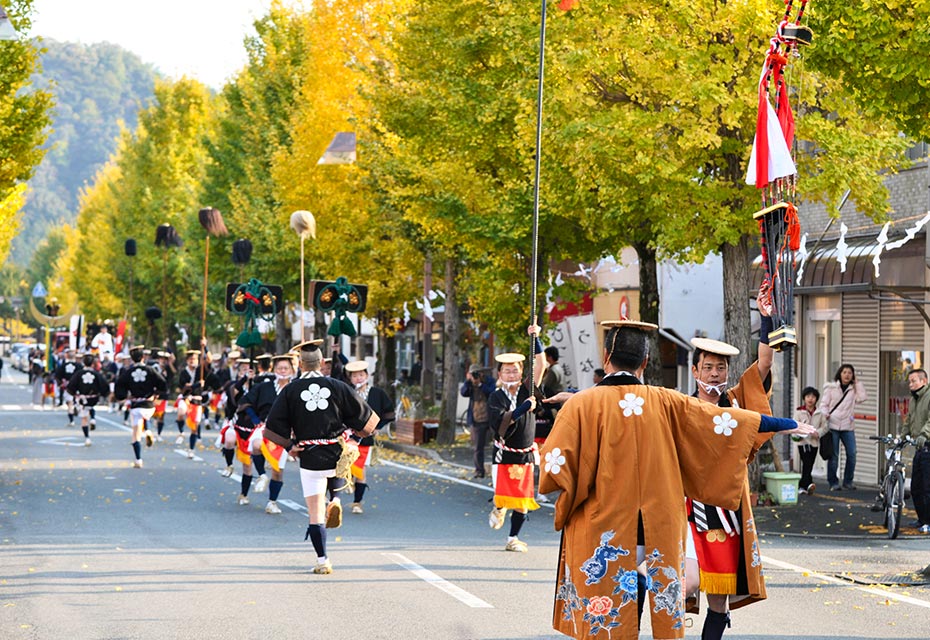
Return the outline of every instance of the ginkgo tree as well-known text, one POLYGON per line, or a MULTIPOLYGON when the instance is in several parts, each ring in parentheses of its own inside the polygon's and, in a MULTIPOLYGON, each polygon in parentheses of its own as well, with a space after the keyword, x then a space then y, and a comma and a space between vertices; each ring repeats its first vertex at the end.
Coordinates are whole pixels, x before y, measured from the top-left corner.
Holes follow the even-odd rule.
MULTIPOLYGON (((153 327, 160 343, 176 348, 179 343, 196 346, 200 328, 200 301, 197 292, 204 263, 196 241, 204 235, 196 215, 201 205, 201 187, 209 159, 203 141, 211 132, 212 99, 207 88, 195 80, 157 81, 154 103, 140 113, 136 131, 125 131, 110 165, 101 169, 94 182, 82 196, 76 232, 71 235, 61 270, 69 286, 78 294, 83 312, 92 318, 135 317, 140 324, 146 307, 159 306, 164 320, 153 327), (175 248, 155 247, 156 229, 162 223, 171 225, 186 244, 175 248), (124 250, 127 239, 136 239, 137 254, 133 259, 134 309, 127 309, 128 299, 129 264, 124 250), (166 327, 171 336, 165 336, 160 327, 166 327)), ((137 325, 135 334, 143 338, 149 329, 137 325)))
POLYGON ((27 181, 45 154, 44 143, 47 137, 52 99, 49 92, 37 89, 31 81, 39 66, 39 44, 28 38, 34 6, 33 0, 13 0, 4 4, 11 24, 20 34, 18 38, 10 40, 0 40, 0 125, 0 261, 5 260, 18 227, 19 213, 25 202, 27 181))

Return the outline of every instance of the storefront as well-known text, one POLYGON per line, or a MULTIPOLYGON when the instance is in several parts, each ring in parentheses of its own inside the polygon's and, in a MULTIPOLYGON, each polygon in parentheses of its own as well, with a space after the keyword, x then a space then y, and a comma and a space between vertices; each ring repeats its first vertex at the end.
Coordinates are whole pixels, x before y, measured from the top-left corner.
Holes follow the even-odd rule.
POLYGON ((799 343, 795 390, 811 385, 820 389, 833 380, 841 364, 852 363, 869 396, 854 411, 857 449, 856 482, 868 485, 877 484, 883 472, 883 458, 878 446, 869 436, 897 432, 910 404, 906 379, 909 370, 923 366, 927 340, 926 295, 926 274, 925 241, 922 235, 893 252, 880 253, 880 274, 876 275, 875 255, 880 251, 874 239, 847 239, 849 250, 845 271, 840 270, 835 243, 811 256, 804 268, 800 285, 796 288, 799 343))

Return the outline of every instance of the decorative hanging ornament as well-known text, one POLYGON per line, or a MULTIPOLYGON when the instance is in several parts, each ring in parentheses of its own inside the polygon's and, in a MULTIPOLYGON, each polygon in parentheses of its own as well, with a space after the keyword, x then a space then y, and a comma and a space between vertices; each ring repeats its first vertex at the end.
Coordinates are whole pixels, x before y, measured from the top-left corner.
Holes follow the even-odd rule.
POLYGON ((274 317, 278 310, 278 300, 272 289, 254 278, 245 283, 238 285, 232 293, 229 302, 229 309, 233 314, 246 318, 245 329, 237 338, 236 345, 244 349, 261 346, 262 342, 261 334, 257 329, 257 321, 260 319, 267 322, 273 322, 274 317))
POLYGON ((316 296, 315 305, 318 309, 328 312, 332 311, 335 316, 327 331, 327 335, 338 337, 343 334, 352 337, 357 335, 355 327, 351 320, 346 316, 348 312, 359 312, 364 309, 365 295, 354 285, 349 283, 345 277, 339 277, 336 281, 327 284, 320 289, 316 296))

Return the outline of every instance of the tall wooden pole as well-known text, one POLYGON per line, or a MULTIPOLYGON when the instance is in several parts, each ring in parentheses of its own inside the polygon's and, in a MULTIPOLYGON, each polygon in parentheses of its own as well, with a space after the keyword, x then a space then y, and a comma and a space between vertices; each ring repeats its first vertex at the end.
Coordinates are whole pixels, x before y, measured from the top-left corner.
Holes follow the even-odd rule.
MULTIPOLYGON (((546 0, 541 0, 541 15, 539 51, 536 136, 534 178, 534 193, 532 231, 531 280, 531 304, 530 314, 531 324, 537 324, 537 283, 538 259, 539 201, 542 146, 541 142, 543 119, 544 70, 546 27, 546 0)), ((531 336, 528 363, 528 377, 532 386, 534 379, 534 360, 535 338, 531 336)))
POLYGON ((203 290, 202 313, 202 326, 200 348, 202 351, 200 361, 200 384, 203 386, 204 378, 206 351, 206 326, 207 304, 208 282, 210 234, 206 235, 205 252, 205 264, 203 290))

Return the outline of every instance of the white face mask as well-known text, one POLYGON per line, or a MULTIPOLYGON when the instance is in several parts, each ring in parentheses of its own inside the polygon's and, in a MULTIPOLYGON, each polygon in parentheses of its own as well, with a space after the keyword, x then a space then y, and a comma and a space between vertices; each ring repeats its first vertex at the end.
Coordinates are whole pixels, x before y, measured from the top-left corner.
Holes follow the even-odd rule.
POLYGON ((281 381, 288 381, 290 380, 292 376, 288 374, 289 375, 285 375, 275 374, 275 376, 276 380, 281 381))
POLYGON ((696 380, 697 383, 702 390, 706 393, 710 395, 714 395, 719 396, 724 392, 727 386, 727 382, 726 380, 716 385, 712 385, 704 382, 700 380, 696 380))
POLYGON ((360 390, 366 387, 368 383, 367 380, 366 381, 360 382, 355 384, 354 386, 356 390, 360 390))

